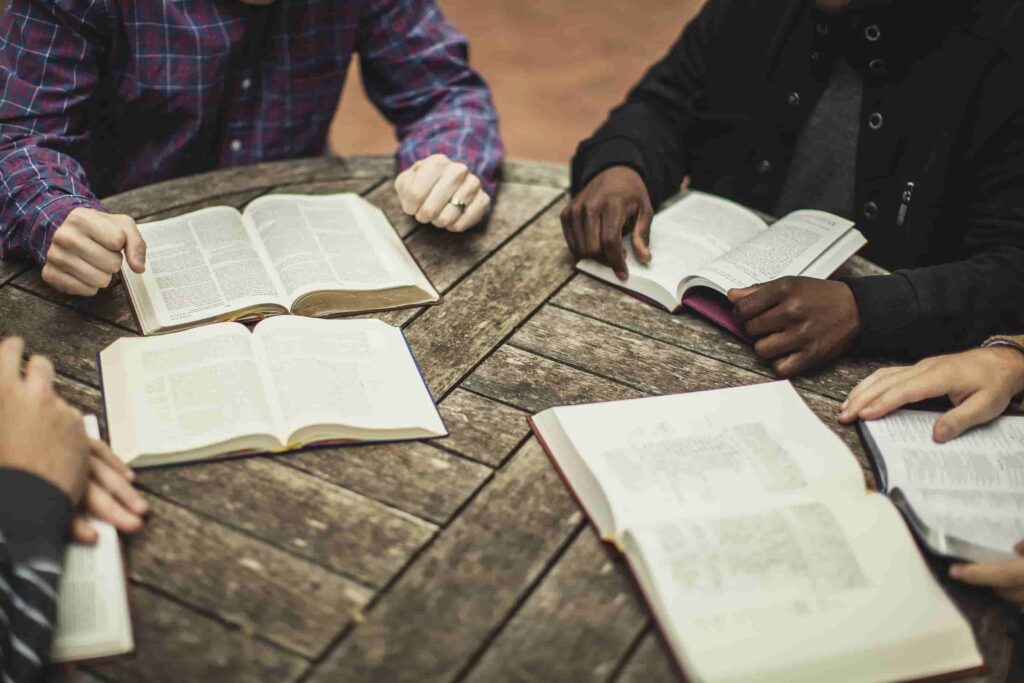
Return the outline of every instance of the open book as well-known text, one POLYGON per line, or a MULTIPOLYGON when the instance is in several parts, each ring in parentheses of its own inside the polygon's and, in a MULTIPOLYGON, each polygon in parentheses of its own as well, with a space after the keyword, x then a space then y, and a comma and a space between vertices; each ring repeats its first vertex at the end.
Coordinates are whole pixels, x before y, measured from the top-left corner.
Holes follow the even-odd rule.
POLYGON ((625 282, 618 280, 612 269, 594 260, 584 259, 577 264, 577 269, 622 288, 672 312, 689 307, 736 334, 745 336, 733 318, 731 305, 725 297, 727 290, 767 282, 787 275, 826 278, 866 244, 866 240, 850 221, 822 211, 806 210, 791 213, 770 225, 752 211, 725 199, 699 192, 692 192, 654 217, 650 234, 651 263, 643 265, 634 255, 629 234, 622 239, 630 277, 625 282))
POLYGON ((155 338, 122 338, 100 353, 101 379, 112 449, 127 462, 139 467, 182 462, 233 454, 282 451, 313 444, 359 441, 386 441, 437 437, 448 435, 401 330, 377 320, 324 320, 283 316, 259 322, 252 333, 240 323, 222 323, 155 338))
MULTIPOLYGON (((108 523, 90 517, 89 522, 98 533, 99 539, 94 547, 71 543, 65 552, 63 572, 58 590, 58 605, 57 622, 51 652, 51 660, 61 663, 100 659, 128 653, 135 648, 127 596, 126 573, 117 531, 108 523)), ((93 438, 100 438, 95 416, 86 416, 86 432, 93 438)))
POLYGON ((122 267, 123 280, 143 334, 172 332, 214 321, 246 320, 287 313, 304 316, 323 317, 434 303, 441 298, 399 238, 383 212, 356 194, 313 196, 281 194, 254 199, 241 214, 231 206, 212 207, 162 221, 143 224, 138 227, 148 246, 146 272, 136 275, 125 263, 122 267))
POLYGON ((976 670, 984 665, 969 626, 930 573, 897 510, 884 495, 867 492, 859 464, 840 439, 814 416, 787 381, 732 389, 549 409, 531 419, 535 433, 602 537, 614 543, 624 555, 682 668, 692 682, 818 683, 835 680, 854 682, 902 681, 976 670))
POLYGON ((997 561, 1017 557, 1012 547, 1024 538, 1024 416, 1003 416, 988 424, 971 430, 951 442, 940 444, 934 442, 931 432, 940 413, 915 410, 899 410, 880 420, 858 423, 862 438, 876 465, 880 486, 900 508, 910 525, 929 548, 938 554, 980 562, 997 561))

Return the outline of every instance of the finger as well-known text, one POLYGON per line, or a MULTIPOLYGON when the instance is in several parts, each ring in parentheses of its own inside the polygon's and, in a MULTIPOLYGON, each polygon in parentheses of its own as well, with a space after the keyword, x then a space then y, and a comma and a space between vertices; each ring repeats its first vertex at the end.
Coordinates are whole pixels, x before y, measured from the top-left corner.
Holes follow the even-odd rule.
POLYGON ((453 226, 465 213, 475 199, 481 188, 481 183, 475 175, 469 174, 445 204, 437 218, 432 222, 435 226, 447 229, 453 226), (456 198, 467 205, 461 209, 450 202, 456 198))
POLYGON ((636 218, 636 222, 634 228, 632 238, 632 245, 637 259, 642 263, 648 263, 652 260, 652 256, 649 245, 651 223, 653 218, 652 214, 646 207, 642 207, 636 218))
POLYGON ((909 367, 905 367, 896 372, 881 374, 868 385, 862 388, 855 388, 855 393, 851 392, 851 396, 847 400, 847 407, 843 410, 852 418, 869 419, 864 411, 881 397, 891 390, 900 386, 912 382, 916 376, 922 373, 923 369, 916 365, 909 367))
POLYGON ((584 229, 583 234, 584 255, 588 257, 596 258, 601 256, 601 207, 588 208, 585 203, 582 207, 584 229))
POLYGON ((119 530, 126 533, 132 533, 141 528, 142 522, 140 518, 122 505, 107 491, 95 481, 89 481, 84 498, 84 509, 90 514, 104 521, 111 523, 119 530))
POLYGON ((25 379, 26 387, 35 391, 51 391, 54 378, 54 369, 52 363, 45 357, 38 355, 33 355, 29 360, 26 366, 25 373, 25 379))
POLYGON ((764 360, 773 360, 800 350, 804 345, 803 339, 794 331, 781 331, 761 338, 754 345, 754 352, 764 360))
POLYGON ((447 163, 447 158, 439 156, 433 156, 421 161, 422 165, 416 170, 410 179, 407 191, 407 195, 402 201, 404 211, 409 215, 415 215, 419 210, 440 178, 447 163))
POLYGON ((1000 597, 1016 606, 1020 609, 1024 604, 1024 587, 1016 587, 1018 588, 1006 589, 996 589, 995 591, 1000 597))
POLYGON ((1006 409, 1006 404, 1001 402, 994 393, 985 391, 977 391, 956 407, 946 413, 937 420, 933 429, 933 438, 938 443, 945 443, 959 436, 970 428, 990 421, 1001 414, 1006 409))
POLYGON ((613 202, 605 208, 601 216, 601 247, 604 258, 620 280, 628 279, 628 273, 622 241, 622 236, 626 215, 621 203, 613 202))
POLYGON ((48 255, 48 260, 54 261, 56 265, 62 265, 62 260, 76 256, 92 267, 104 273, 115 273, 119 271, 122 260, 120 250, 110 250, 95 240, 85 232, 77 231, 65 231, 57 235, 66 235, 58 245, 56 237, 48 255))
POLYGON ((133 481, 136 475, 132 469, 118 457, 113 452, 105 442, 95 439, 90 439, 90 443, 91 455, 100 459, 116 470, 125 478, 129 481, 133 481))
POLYGON ((760 289, 761 285, 754 285, 749 287, 729 289, 727 292, 727 298, 734 304, 741 299, 748 297, 759 289, 760 289))
POLYGON ((1015 559, 998 562, 975 564, 956 564, 950 567, 950 577, 973 585, 986 586, 1002 589, 1011 589, 1024 587, 1024 559, 1015 559))
POLYGON ((942 373, 914 367, 904 373, 892 375, 878 382, 875 389, 875 397, 857 411, 860 418, 866 420, 878 419, 905 405, 945 395, 953 389, 948 378, 942 373))
POLYGON ((84 516, 79 514, 73 518, 71 526, 71 533, 72 537, 75 542, 87 545, 94 545, 99 539, 98 533, 91 525, 84 516))
POLYGON ((846 408, 873 385, 882 378, 905 371, 910 366, 900 366, 896 367, 883 368, 875 371, 869 376, 858 383, 850 393, 845 401, 841 404, 841 408, 846 408))
POLYGON ((449 229, 451 232, 462 232, 480 223, 483 219, 491 203, 490 197, 486 192, 480 191, 476 195, 471 203, 467 207, 459 218, 449 229))
POLYGON ((1024 555, 1024 540, 1023 540, 1016 543, 1013 548, 1014 552, 1020 555, 1024 555))
POLYGON ((792 378, 809 369, 816 363, 811 353, 804 351, 798 351, 787 356, 773 363, 773 368, 778 376, 782 378, 792 378))
POLYGON ((574 219, 572 205, 565 207, 560 215, 564 238, 570 251, 574 256, 578 255, 579 251, 576 240, 576 235, 574 225, 574 219))
POLYGON ((135 490, 127 479, 116 469, 99 458, 93 457, 91 461, 91 477, 124 508, 132 514, 140 517, 148 512, 148 506, 142 496, 135 490))
POLYGON ((110 284, 112 276, 112 272, 105 272, 88 263, 77 255, 67 250, 54 247, 47 254, 48 261, 78 281, 90 287, 97 288, 103 288, 110 284))
POLYGON ((743 323, 775 307, 785 298, 782 287, 778 286, 774 283, 769 283, 758 287, 752 292, 736 300, 734 304, 734 313, 738 322, 743 323))
POLYGON ((418 222, 425 223, 431 223, 438 218, 442 211, 456 193, 468 174, 468 169, 464 164, 449 163, 443 171, 440 177, 415 215, 418 222))
POLYGON ((747 321, 743 326, 744 331, 752 337, 758 338, 767 335, 785 330, 789 322, 789 318, 782 307, 776 306, 768 310, 747 321))
POLYGON ((0 388, 11 386, 21 378, 21 361, 25 346, 23 338, 11 336, 0 341, 0 388))
POLYGON ((87 284, 70 275, 53 264, 48 262, 44 266, 42 270, 42 278, 49 286, 58 291, 67 294, 78 296, 91 296, 97 294, 98 288, 87 284))
POLYGON ((145 270, 147 246, 134 220, 127 216, 114 216, 113 219, 120 225, 125 237, 124 253, 130 267, 135 273, 142 274, 145 270))

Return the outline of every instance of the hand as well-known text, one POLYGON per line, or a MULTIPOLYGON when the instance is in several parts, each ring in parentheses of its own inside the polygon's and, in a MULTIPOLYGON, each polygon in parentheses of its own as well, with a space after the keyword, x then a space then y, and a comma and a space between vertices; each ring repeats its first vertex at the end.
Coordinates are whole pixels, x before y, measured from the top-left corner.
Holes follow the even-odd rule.
POLYGON ((451 160, 443 154, 436 154, 417 162, 397 176, 395 185, 404 213, 415 217, 417 221, 455 232, 462 232, 479 223, 484 217, 492 199, 482 188, 480 179, 469 171, 466 165, 451 160), (453 199, 459 199, 467 205, 463 210, 449 202, 453 199))
MULTIPOLYGON (((1010 602, 1017 609, 1024 612, 1024 557, 997 562, 974 564, 955 564, 950 567, 949 574, 953 578, 972 585, 990 587, 1000 596, 1010 602)), ((1013 548, 1018 555, 1024 554, 1024 542, 1020 542, 1013 548)))
POLYGON ((0 466, 25 470, 51 483, 63 491, 75 507, 82 498, 89 476, 89 441, 86 435, 81 413, 64 402, 53 390, 54 371, 51 362, 40 356, 31 356, 22 377, 21 360, 25 344, 20 338, 7 338, 0 342, 0 448, 0 466))
POLYGON ((859 311, 851 289, 845 283, 805 277, 785 277, 762 285, 729 290, 728 297, 734 305, 734 316, 749 336, 757 339, 754 349, 758 356, 769 362, 780 377, 791 377, 841 354, 853 345, 860 331, 859 311))
POLYGON ((98 534, 88 522, 87 515, 112 523, 121 533, 133 533, 142 528, 142 518, 148 511, 148 506, 140 494, 131 485, 135 477, 134 472, 118 458, 103 441, 92 440, 90 458, 91 477, 86 489, 80 510, 72 524, 72 535, 75 541, 92 545, 98 540, 98 534))
POLYGON ((644 181, 636 171, 629 167, 614 166, 598 174, 583 188, 563 211, 561 217, 564 236, 571 251, 577 258, 594 258, 609 265, 621 281, 629 277, 622 242, 623 233, 633 229, 632 244, 637 259, 644 264, 650 262, 649 237, 653 210, 644 181))
POLYGON ((882 369, 877 371, 856 386, 842 405, 839 420, 847 424, 858 419, 871 420, 881 418, 904 405, 935 397, 948 396, 956 407, 939 418, 932 429, 935 442, 943 443, 955 438, 971 427, 990 421, 1002 413, 1015 395, 1024 390, 1024 353, 1012 347, 993 346, 955 354, 924 359, 915 365, 882 369))
POLYGON ((141 274, 145 270, 146 245, 133 219, 126 215, 109 214, 86 208, 77 208, 70 213, 54 235, 42 272, 42 279, 57 291, 78 296, 91 296, 109 285, 114 274, 120 271, 123 251, 132 270, 141 274))

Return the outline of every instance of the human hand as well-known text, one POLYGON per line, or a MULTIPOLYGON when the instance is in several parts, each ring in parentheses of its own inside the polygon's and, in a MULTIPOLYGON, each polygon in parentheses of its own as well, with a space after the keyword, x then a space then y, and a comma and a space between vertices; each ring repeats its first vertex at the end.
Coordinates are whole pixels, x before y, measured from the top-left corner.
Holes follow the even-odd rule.
POLYGON ((932 429, 935 442, 943 443, 955 438, 971 427, 990 421, 1002 413, 1015 395, 1024 390, 1024 353, 1012 347, 992 346, 950 355, 927 358, 914 365, 880 369, 857 385, 842 405, 839 420, 847 424, 858 419, 869 420, 879 419, 906 404, 946 395, 956 406, 938 419, 932 429))
MULTIPOLYGON (((951 566, 949 571, 950 577, 972 585, 992 588, 994 592, 1009 602, 1018 610, 1024 612, 1024 558, 1015 558, 998 562, 971 564, 958 563, 951 566)), ((1014 545, 1014 551, 1019 555, 1024 554, 1024 540, 1014 545)))
POLYGON ((650 262, 649 237, 653 210, 645 184, 641 176, 630 167, 614 166, 596 175, 572 200, 560 215, 564 235, 571 252, 578 258, 593 258, 609 265, 621 281, 629 277, 622 243, 622 235, 632 228, 632 245, 637 259, 644 264, 650 262))
POLYGON ((841 354, 853 345, 860 331, 859 311, 851 289, 846 283, 805 277, 784 277, 768 283, 740 289, 729 290, 728 298, 734 305, 734 315, 747 334, 757 339, 754 349, 758 356, 769 362, 780 377, 791 377, 841 354))
POLYGON ((396 177, 395 185, 404 213, 415 217, 417 221, 455 232, 462 232, 479 223, 484 217, 492 199, 482 188, 480 179, 469 171, 466 165, 452 160, 442 154, 436 154, 415 163, 396 177), (466 204, 461 208, 453 204, 452 199, 466 204))
POLYGON ((80 206, 72 211, 56 232, 46 255, 46 262, 42 270, 42 279, 53 288, 63 293, 81 296, 91 296, 109 285, 114 274, 120 270, 123 251, 133 272, 141 273, 145 270, 146 245, 133 219, 127 215, 109 214, 80 206))
POLYGON ((61 489, 69 498, 74 507, 81 500, 89 477, 89 441, 86 435, 81 413, 64 402, 53 390, 54 369, 51 363, 40 355, 29 358, 23 377, 20 365, 25 343, 19 338, 12 337, 0 341, 0 457, 0 465, 30 472, 61 489))
POLYGON ((115 455, 103 441, 91 440, 90 464, 91 476, 83 498, 81 507, 72 523, 72 535, 75 541, 91 545, 98 541, 98 534, 88 521, 89 515, 108 522, 124 533, 133 533, 142 528, 142 518, 148 511, 148 506, 143 498, 133 487, 131 483, 135 477, 135 473, 115 455))

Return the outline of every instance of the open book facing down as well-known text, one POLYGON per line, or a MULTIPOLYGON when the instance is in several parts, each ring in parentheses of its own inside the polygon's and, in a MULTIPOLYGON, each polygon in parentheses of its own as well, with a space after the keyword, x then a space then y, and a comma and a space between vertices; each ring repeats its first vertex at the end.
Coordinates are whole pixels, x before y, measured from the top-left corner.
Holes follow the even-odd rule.
POLYGON ((242 213, 227 205, 204 209, 173 218, 138 226, 147 244, 147 270, 139 276, 124 263, 122 277, 140 327, 145 335, 175 331, 211 322, 254 319, 281 314, 323 317, 433 303, 440 298, 381 210, 355 194, 312 196, 280 194, 262 197, 251 202, 242 213))
POLYGON ((862 438, 876 465, 880 486, 900 508, 910 525, 930 550, 938 554, 980 562, 991 562, 1018 557, 1012 547, 1024 538, 1024 416, 1006 415, 944 444, 934 443, 932 431, 940 413, 915 410, 899 410, 880 420, 858 423, 862 438))
POLYGON ((259 322, 252 333, 240 323, 221 323, 156 338, 122 338, 100 353, 100 370, 112 450, 136 467, 184 462, 226 455, 287 450, 314 444, 362 441, 387 441, 445 436, 447 432, 401 330, 377 320, 319 320, 282 315, 259 322))
POLYGON ((622 288, 673 313, 687 306, 734 333, 744 336, 732 313, 732 307, 725 296, 729 289, 746 287, 790 275, 827 278, 866 244, 866 240, 850 221, 825 212, 813 210, 796 211, 769 225, 755 213, 733 202, 705 193, 691 192, 655 216, 650 231, 651 262, 643 265, 634 255, 629 234, 622 239, 629 275, 625 282, 618 280, 612 269, 594 260, 584 259, 577 264, 577 269, 622 288))
POLYGON ((694 683, 794 683, 903 681, 977 670, 984 665, 969 625, 931 575, 898 511, 884 495, 867 492, 861 467, 842 441, 813 415, 789 383, 781 382, 725 390, 548 409, 531 419, 536 435, 602 537, 622 551, 682 669, 694 683))

